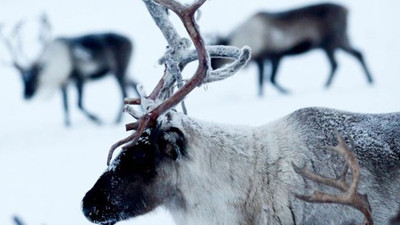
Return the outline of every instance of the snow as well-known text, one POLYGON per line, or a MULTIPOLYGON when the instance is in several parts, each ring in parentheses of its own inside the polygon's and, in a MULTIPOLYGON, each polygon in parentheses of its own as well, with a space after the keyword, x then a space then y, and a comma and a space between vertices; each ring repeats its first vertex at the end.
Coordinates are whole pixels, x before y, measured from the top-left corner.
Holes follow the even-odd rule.
MULTIPOLYGON (((127 136, 123 124, 112 124, 120 106, 120 95, 115 81, 110 77, 87 84, 85 91, 85 104, 90 111, 96 113, 104 121, 104 125, 97 126, 84 117, 76 108, 76 92, 72 86, 69 94, 72 128, 63 127, 63 115, 61 99, 58 94, 45 99, 38 98, 26 103, 22 98, 21 78, 11 67, 0 67, 0 170, 0 225, 12 225, 12 215, 18 215, 28 225, 90 224, 81 213, 80 204, 82 198, 106 168, 106 159, 109 147, 118 140, 127 136)), ((290 95, 282 95, 269 85, 265 85, 265 98, 257 98, 256 69, 252 64, 231 78, 196 89, 186 100, 187 108, 191 116, 205 121, 256 126, 270 122, 300 108, 310 106, 321 106, 356 112, 377 113, 400 111, 400 106, 397 99, 400 95, 400 50, 398 22, 400 18, 398 11, 400 3, 396 0, 368 1, 354 0, 350 1, 336 1, 350 8, 349 31, 353 45, 361 50, 376 82, 373 86, 368 85, 360 65, 354 58, 342 52, 337 53, 339 67, 331 89, 322 89, 330 68, 325 55, 319 50, 301 56, 288 58, 283 61, 278 76, 278 83, 292 91, 290 95)), ((10 25, 23 18, 31 21, 43 12, 47 12, 55 34, 69 36, 108 30, 119 32, 131 37, 135 44, 135 50, 130 70, 131 76, 138 80, 149 94, 163 72, 163 66, 158 66, 157 61, 164 53, 166 43, 141 1, 116 0, 112 1, 101 0, 93 1, 63 0, 55 1, 3 0, 0 4, 0 23, 4 23, 6 31, 10 29, 10 25)), ((273 1, 243 0, 231 1, 209 0, 201 9, 200 27, 205 34, 215 32, 226 34, 253 13, 260 10, 282 10, 318 1, 295 0, 273 1)), ((155 212, 119 224, 174 224, 166 211, 159 209, 155 212)), ((26 46, 34 57, 34 32, 27 32, 32 44, 26 46)), ((6 49, 0 44, 0 61, 8 60, 6 49)), ((129 115, 124 115, 124 123, 133 121, 129 115)), ((186 75, 193 71, 195 65, 189 65, 186 75)), ((175 25, 179 20, 172 15, 175 25)), ((180 24, 179 31, 184 31, 180 24)))

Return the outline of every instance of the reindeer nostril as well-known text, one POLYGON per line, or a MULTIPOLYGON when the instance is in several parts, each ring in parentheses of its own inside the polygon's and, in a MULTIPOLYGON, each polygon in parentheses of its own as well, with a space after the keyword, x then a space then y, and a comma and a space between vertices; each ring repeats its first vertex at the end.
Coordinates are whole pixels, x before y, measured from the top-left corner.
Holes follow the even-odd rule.
POLYGON ((87 219, 88 218, 90 221, 92 218, 93 214, 96 210, 96 208, 95 207, 91 208, 87 207, 84 206, 82 209, 83 213, 87 219))
POLYGON ((94 188, 86 193, 82 201, 82 211, 85 217, 90 221, 95 223, 108 225, 112 225, 116 219, 114 208, 108 199, 107 195, 100 189, 94 188))
POLYGON ((101 200, 99 200, 99 196, 91 190, 92 191, 87 192, 85 196, 82 201, 82 210, 84 215, 90 220, 92 220, 99 212, 98 208, 101 206, 101 200))

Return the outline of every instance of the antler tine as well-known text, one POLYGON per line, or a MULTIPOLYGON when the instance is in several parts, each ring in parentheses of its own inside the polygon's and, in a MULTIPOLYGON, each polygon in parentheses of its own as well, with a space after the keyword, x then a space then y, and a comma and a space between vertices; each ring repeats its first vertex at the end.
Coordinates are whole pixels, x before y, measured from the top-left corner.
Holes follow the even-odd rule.
MULTIPOLYGON (((12 62, 16 65, 18 65, 18 55, 13 46, 10 40, 6 36, 3 31, 4 24, 3 26, 3 23, 0 27, 0 40, 2 40, 11 57, 12 62)), ((14 33, 16 28, 15 27, 13 32, 14 33)))
POLYGON ((365 218, 364 225, 373 225, 373 223, 370 205, 366 195, 357 192, 360 177, 359 164, 352 150, 354 146, 353 142, 350 138, 350 149, 346 144, 342 136, 336 132, 336 136, 338 143, 338 145, 334 147, 330 146, 324 148, 338 153, 344 156, 346 164, 343 171, 340 176, 336 179, 327 178, 309 171, 305 167, 301 168, 292 163, 292 165, 296 173, 300 174, 304 178, 309 179, 315 182, 323 184, 340 190, 345 192, 339 195, 335 195, 317 191, 314 191, 313 195, 308 196, 296 194, 296 197, 304 201, 315 203, 336 203, 348 205, 358 210, 364 214, 365 218), (352 180, 349 186, 344 179, 349 167, 352 173, 352 180))
POLYGON ((135 105, 140 105, 141 103, 141 102, 140 98, 125 98, 124 100, 124 104, 135 105))
POLYGON ((25 54, 23 49, 24 49, 21 32, 26 23, 26 20, 24 19, 20 19, 22 20, 19 20, 12 30, 11 35, 14 40, 16 40, 16 49, 14 54, 16 58, 15 57, 15 61, 16 63, 19 58, 25 62, 27 62, 29 61, 27 55, 25 54))
POLYGON ((204 4, 206 0, 197 0, 192 3, 193 4, 184 5, 174 0, 153 0, 159 4, 164 6, 176 13, 178 16, 182 18, 185 17, 184 15, 191 17, 193 17, 193 19, 195 19, 193 16, 196 11, 204 4))
POLYGON ((140 119, 143 115, 144 114, 140 112, 135 110, 129 105, 125 105, 124 110, 124 112, 126 112, 130 114, 130 115, 136 119, 140 119))
POLYGON ((40 17, 40 26, 41 24, 40 31, 40 37, 39 35, 40 41, 44 44, 46 44, 50 39, 52 27, 49 21, 47 14, 43 13, 40 17))
POLYGON ((234 74, 246 64, 249 60, 251 56, 251 51, 249 47, 246 46, 241 49, 240 50, 240 54, 237 59, 228 66, 220 68, 220 69, 213 70, 209 76, 205 79, 204 83, 209 83, 225 79, 228 77, 232 76, 234 74))
POLYGON ((6 37, 4 33, 3 34, 4 24, 0 24, 0 38, 4 43, 5 44, 7 49, 10 51, 11 44, 7 38, 6 37))
POLYGON ((36 61, 40 61, 44 55, 51 41, 51 25, 47 16, 44 12, 40 17, 39 20, 40 25, 39 36, 39 40, 42 46, 42 50, 41 51, 36 59, 36 61))

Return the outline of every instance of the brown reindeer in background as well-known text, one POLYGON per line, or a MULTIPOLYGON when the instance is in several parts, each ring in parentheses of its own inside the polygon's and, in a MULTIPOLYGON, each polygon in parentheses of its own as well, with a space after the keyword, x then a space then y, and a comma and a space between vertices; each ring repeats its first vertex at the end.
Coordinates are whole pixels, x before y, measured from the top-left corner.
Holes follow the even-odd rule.
MULTIPOLYGON (((279 85, 276 80, 277 73, 281 60, 287 56, 301 54, 313 49, 322 49, 326 54, 331 65, 331 69, 325 88, 330 86, 338 65, 334 52, 338 49, 340 49, 355 57, 361 64, 369 83, 373 83, 372 77, 360 52, 351 46, 347 31, 347 20, 348 10, 344 7, 339 5, 328 3, 323 4, 318 4, 276 13, 268 12, 259 12, 252 16, 226 36, 217 38, 214 44, 225 45, 231 45, 240 47, 248 45, 252 50, 252 61, 257 64, 259 73, 258 72, 259 96, 263 95, 263 89, 264 79, 266 75, 265 70, 265 63, 270 62, 272 71, 268 74, 272 85, 283 93, 289 92, 279 85)), ((227 61, 222 59, 216 59, 212 61, 213 68, 219 68, 227 61)))

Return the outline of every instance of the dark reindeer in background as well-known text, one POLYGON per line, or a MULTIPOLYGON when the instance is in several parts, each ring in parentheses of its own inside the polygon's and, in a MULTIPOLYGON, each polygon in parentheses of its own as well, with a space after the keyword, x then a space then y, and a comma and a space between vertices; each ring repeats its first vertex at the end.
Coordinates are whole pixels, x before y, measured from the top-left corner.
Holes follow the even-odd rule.
POLYGON ((359 114, 324 108, 307 108, 298 110, 269 124, 260 127, 232 126, 203 122, 178 112, 174 108, 196 87, 202 84, 225 79, 244 66, 251 56, 247 47, 241 49, 225 46, 205 46, 195 19, 195 12, 206 0, 198 0, 187 6, 172 0, 144 0, 148 9, 167 40, 170 47, 162 58, 166 68, 163 76, 152 92, 147 96, 140 87, 140 99, 126 99, 126 111, 138 121, 126 125, 126 131, 135 130, 131 135, 119 141, 111 147, 106 170, 82 200, 83 214, 92 222, 105 225, 111 225, 123 220, 145 214, 162 205, 171 213, 177 225, 219 224, 240 225, 290 225, 345 224, 386 225, 396 214, 400 189, 400 113, 378 114, 359 114), (187 40, 180 38, 168 18, 165 7, 176 13, 183 23, 196 49, 197 55, 188 48, 187 40), (181 70, 187 63, 197 59, 198 65, 195 75, 175 92, 174 88, 181 79, 181 70), (234 59, 231 64, 216 70, 210 68, 210 57, 222 57, 234 59), (124 145, 119 155, 112 161, 112 154, 120 145, 124 145), (145 112, 138 112, 130 105, 140 105, 145 112), (308 195, 310 190, 321 190, 308 195), (333 187, 343 193, 333 192, 333 187), (314 203, 337 203, 336 205, 314 203), (328 179, 338 175, 338 179, 328 179))
MULTIPOLYGON (((282 58, 287 56, 300 54, 313 49, 322 49, 326 54, 331 66, 331 70, 327 81, 324 87, 330 87, 333 77, 338 66, 335 56, 335 50, 340 49, 355 57, 361 63, 369 84, 374 82, 360 51, 353 48, 350 43, 347 31, 347 20, 348 10, 341 5, 329 4, 319 4, 277 13, 265 12, 259 12, 248 19, 231 33, 226 37, 218 37, 215 44, 226 45, 231 45, 239 47, 247 45, 252 49, 252 59, 257 65, 259 73, 258 78, 259 89, 258 94, 263 96, 263 89, 264 79, 266 75, 265 70, 265 63, 270 61, 271 67, 270 77, 271 84, 275 86, 281 93, 287 93, 288 91, 278 84, 276 80, 277 72, 282 58)), ((220 68, 227 60, 216 59, 212 61, 213 68, 220 68)))
MULTIPOLYGON (((83 98, 84 84, 88 81, 94 80, 103 77, 108 74, 112 74, 116 79, 122 94, 123 100, 127 95, 127 85, 132 86, 136 92, 136 84, 133 80, 129 80, 127 76, 127 69, 131 58, 133 46, 131 41, 127 37, 113 33, 104 33, 92 34, 76 37, 62 37, 52 40, 50 36, 51 28, 46 16, 43 16, 40 21, 41 24, 40 39, 42 46, 42 50, 36 59, 28 65, 21 64, 21 42, 16 44, 2 33, 0 33, 2 40, 9 51, 13 61, 12 64, 21 75, 24 88, 24 99, 30 99, 38 92, 47 89, 61 89, 65 116, 65 125, 70 125, 67 89, 69 84, 73 82, 77 88, 79 109, 92 121, 99 124, 101 123, 100 119, 85 108, 83 102, 83 98)), ((19 23, 15 28, 13 32, 13 38, 20 41, 20 30, 24 23, 19 23)), ((123 104, 118 114, 115 122, 121 122, 123 104)))

